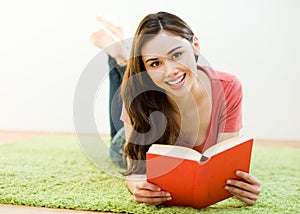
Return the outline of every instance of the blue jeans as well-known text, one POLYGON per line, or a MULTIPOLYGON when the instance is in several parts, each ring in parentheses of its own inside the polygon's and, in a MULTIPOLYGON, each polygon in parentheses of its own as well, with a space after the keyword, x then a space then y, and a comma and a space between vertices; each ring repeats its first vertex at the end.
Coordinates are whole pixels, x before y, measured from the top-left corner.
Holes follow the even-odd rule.
POLYGON ((126 157, 124 151, 124 146, 126 142, 125 139, 125 132, 124 127, 120 129, 112 140, 110 146, 110 157, 113 162, 114 163, 120 167, 122 168, 126 168, 127 166, 126 157))
POLYGON ((125 134, 123 122, 120 119, 122 108, 122 101, 120 95, 120 88, 125 70, 127 66, 118 66, 114 58, 108 56, 108 62, 110 71, 109 72, 109 105, 110 133, 111 137, 110 156, 113 162, 122 168, 126 168, 126 162, 124 152, 125 138, 125 134))
POLYGON ((109 100, 110 128, 111 140, 116 135, 117 131, 121 129, 123 127, 123 123, 120 119, 122 108, 122 101, 120 95, 120 88, 125 70, 127 68, 124 66, 118 66, 114 58, 113 58, 109 56, 108 62, 110 71, 109 72, 109 100))

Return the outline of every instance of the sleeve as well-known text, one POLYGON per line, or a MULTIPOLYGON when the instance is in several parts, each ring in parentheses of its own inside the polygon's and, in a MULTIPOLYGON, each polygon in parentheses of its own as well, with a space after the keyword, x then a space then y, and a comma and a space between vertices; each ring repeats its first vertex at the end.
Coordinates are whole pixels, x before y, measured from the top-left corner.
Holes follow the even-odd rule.
POLYGON ((239 131, 242 127, 242 101, 243 95, 242 86, 239 80, 235 77, 234 77, 230 83, 224 88, 225 102, 225 110, 222 115, 221 123, 224 123, 220 126, 224 128, 224 132, 235 132, 239 131))

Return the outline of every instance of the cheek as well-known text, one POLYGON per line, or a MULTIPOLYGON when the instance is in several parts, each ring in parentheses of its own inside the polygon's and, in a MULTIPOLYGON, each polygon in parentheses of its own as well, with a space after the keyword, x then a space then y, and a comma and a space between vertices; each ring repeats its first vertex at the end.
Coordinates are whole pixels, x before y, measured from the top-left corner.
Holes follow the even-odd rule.
POLYGON ((148 75, 149 75, 153 82, 157 84, 158 83, 160 83, 163 78, 163 74, 162 72, 154 71, 147 71, 148 75))
POLYGON ((183 62, 182 61, 182 65, 183 65, 186 72, 190 74, 194 74, 197 70, 197 64, 195 60, 196 59, 191 57, 187 59, 183 62))
POLYGON ((196 63, 195 56, 193 55, 187 55, 183 60, 183 64, 185 64, 185 66, 192 69, 192 68, 196 67, 196 63))

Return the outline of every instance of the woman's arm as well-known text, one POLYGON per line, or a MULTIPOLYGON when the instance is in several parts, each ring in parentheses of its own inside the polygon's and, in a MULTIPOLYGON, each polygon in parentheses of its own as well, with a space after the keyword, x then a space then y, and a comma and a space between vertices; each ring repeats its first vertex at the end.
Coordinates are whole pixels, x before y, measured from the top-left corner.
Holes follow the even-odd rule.
MULTIPOLYGON (((161 190, 160 187, 151 183, 147 182, 145 174, 133 174, 126 177, 126 183, 129 190, 134 196, 135 201, 138 203, 144 203, 148 205, 158 205, 164 203, 164 202, 172 199, 170 193, 161 190)), ((125 122, 124 124, 126 141, 127 139, 128 141, 128 136, 130 136, 132 129, 131 125, 130 124, 125 122)))
POLYGON ((134 196, 135 201, 138 203, 144 203, 147 205, 158 205, 164 203, 164 202, 172 199, 170 193, 161 190, 158 186, 153 184, 146 181, 146 176, 145 174, 141 175, 133 174, 134 175, 127 176, 126 179, 126 183, 129 190, 131 191, 134 196))
POLYGON ((224 132, 218 133, 217 143, 219 143, 225 140, 235 137, 239 136, 239 132, 238 131, 236 132, 224 132))
MULTIPOLYGON (((247 172, 237 171, 236 174, 239 177, 243 179, 243 181, 233 180, 231 179, 227 180, 227 186, 225 186, 225 190, 226 190, 236 198, 244 202, 248 205, 252 205, 256 203, 257 200, 260 193, 260 185, 261 187, 260 181, 255 178, 248 173, 247 172)), ((227 139, 229 139, 235 137, 239 135, 239 132, 229 132, 227 133, 219 133, 218 138, 218 143, 227 139)))
POLYGON ((236 198, 244 202, 248 205, 252 205, 256 203, 257 200, 260 193, 260 185, 261 187, 260 181, 255 178, 249 174, 250 173, 240 171, 236 171, 236 175, 243 179, 243 181, 233 180, 229 179, 228 181, 227 179, 227 186, 225 186, 225 190, 226 190, 230 193, 236 198))

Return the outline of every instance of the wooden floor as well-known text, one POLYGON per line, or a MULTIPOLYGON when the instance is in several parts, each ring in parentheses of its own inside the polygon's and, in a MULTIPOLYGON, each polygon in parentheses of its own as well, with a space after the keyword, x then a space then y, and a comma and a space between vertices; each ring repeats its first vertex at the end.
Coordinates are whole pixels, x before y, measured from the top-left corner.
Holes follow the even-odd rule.
POLYGON ((10 205, 0 204, 0 213, 3 214, 109 214, 109 212, 104 212, 106 213, 101 212, 83 211, 79 211, 63 209, 53 209, 47 208, 31 207, 15 205, 10 205))
POLYGON ((255 139, 254 144, 258 146, 272 146, 281 147, 285 147, 300 148, 300 140, 286 140, 264 139, 255 139))
MULTIPOLYGON (((55 209, 43 208, 31 207, 11 205, 0 204, 0 213, 11 214, 63 214, 73 213, 76 214, 90 214, 94 213, 101 214, 100 212, 82 211, 78 211, 63 209, 55 209)), ((0 130, 0 144, 4 144, 18 141, 28 139, 55 134, 63 134, 72 135, 69 133, 61 133, 39 132, 17 131, 0 130)), ((300 140, 281 140, 255 139, 254 144, 257 146, 268 146, 285 147, 300 148, 300 140)), ((108 214, 108 212, 104 212, 103 214, 108 214)))

